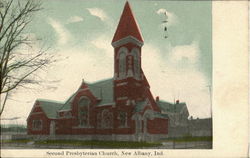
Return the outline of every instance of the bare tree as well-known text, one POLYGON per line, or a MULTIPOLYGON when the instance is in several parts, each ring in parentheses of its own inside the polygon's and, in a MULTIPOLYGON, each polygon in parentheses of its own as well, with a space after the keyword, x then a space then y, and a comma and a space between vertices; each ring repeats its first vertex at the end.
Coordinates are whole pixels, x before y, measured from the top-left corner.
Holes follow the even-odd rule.
POLYGON ((19 87, 25 87, 30 84, 40 84, 36 77, 36 72, 45 68, 49 64, 55 61, 52 55, 42 48, 36 50, 32 49, 34 46, 36 40, 30 38, 30 34, 27 30, 27 26, 31 23, 33 16, 34 18, 35 13, 41 10, 41 3, 36 0, 1 0, 0 3, 0 102, 1 106, 0 111, 0 117, 3 112, 7 100, 10 93, 14 90, 19 87))

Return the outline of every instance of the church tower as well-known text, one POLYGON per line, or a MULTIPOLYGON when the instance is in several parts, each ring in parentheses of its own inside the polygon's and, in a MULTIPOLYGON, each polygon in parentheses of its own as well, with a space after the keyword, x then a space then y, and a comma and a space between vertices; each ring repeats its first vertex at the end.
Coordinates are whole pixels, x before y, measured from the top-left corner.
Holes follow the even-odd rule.
POLYGON ((118 106, 127 105, 135 105, 136 102, 144 99, 145 92, 144 77, 141 67, 141 48, 143 45, 143 39, 141 33, 134 16, 131 9, 130 5, 127 1, 122 14, 120 20, 112 41, 112 45, 114 48, 114 100, 118 106))

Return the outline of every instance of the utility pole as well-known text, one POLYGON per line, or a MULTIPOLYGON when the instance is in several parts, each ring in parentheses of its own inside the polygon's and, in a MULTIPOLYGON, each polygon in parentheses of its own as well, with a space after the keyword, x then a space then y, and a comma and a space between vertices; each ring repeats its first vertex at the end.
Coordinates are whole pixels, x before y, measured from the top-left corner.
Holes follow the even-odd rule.
POLYGON ((210 110, 211 114, 210 112, 211 119, 212 117, 212 90, 211 85, 209 85, 207 86, 209 90, 210 104, 210 110))
POLYGON ((210 110, 211 114, 210 112, 211 120, 211 137, 213 134, 212 135, 213 132, 213 124, 212 117, 213 119, 212 114, 212 89, 211 85, 206 86, 209 88, 210 100, 210 110))
MULTIPOLYGON (((176 103, 174 98, 174 127, 176 127, 176 103)), ((174 133, 173 142, 173 149, 175 149, 175 135, 174 133)), ((176 132, 176 129, 175 130, 176 132)))

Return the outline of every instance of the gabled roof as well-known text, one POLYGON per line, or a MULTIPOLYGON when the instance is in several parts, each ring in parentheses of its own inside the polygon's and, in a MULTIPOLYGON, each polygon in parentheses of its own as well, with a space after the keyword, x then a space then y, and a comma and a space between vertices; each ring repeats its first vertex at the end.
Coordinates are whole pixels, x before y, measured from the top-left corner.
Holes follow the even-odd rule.
MULTIPOLYGON (((100 99, 100 103, 99 101, 98 105, 104 105, 108 104, 113 103, 113 81, 111 77, 110 79, 108 79, 100 81, 93 83, 86 83, 89 89, 92 93, 97 99, 100 99)), ((66 110, 71 110, 71 105, 75 96, 76 96, 77 92, 73 93, 59 110, 59 111, 66 110)))
POLYGON ((52 119, 57 117, 57 112, 63 105, 63 103, 55 101, 42 99, 37 99, 37 102, 39 102, 39 105, 42 109, 48 118, 52 118, 52 119))
POLYGON ((127 2, 126 1, 122 15, 121 15, 119 23, 113 38, 112 43, 117 41, 128 36, 132 36, 134 37, 141 42, 143 42, 143 39, 141 35, 140 30, 138 26, 132 11, 129 3, 127 2))
MULTIPOLYGON (((146 107, 148 106, 148 101, 146 100, 142 101, 137 102, 134 108, 134 111, 132 112, 138 113, 142 112, 145 108, 146 107)), ((164 119, 169 118, 168 115, 169 114, 163 114, 160 112, 155 111, 151 109, 150 110, 152 113, 153 118, 166 118, 164 119)))
POLYGON ((142 100, 144 101, 138 101, 135 106, 134 108, 134 112, 142 112, 147 105, 147 100, 142 100))
POLYGON ((72 103, 74 98, 77 93, 76 92, 74 93, 70 96, 59 110, 60 111, 67 110, 71 110, 71 103, 72 103))
POLYGON ((154 112, 154 117, 157 118, 168 118, 170 117, 166 114, 163 114, 158 112, 154 112))
POLYGON ((164 101, 161 100, 156 102, 158 106, 159 106, 161 110, 165 112, 168 112, 175 113, 173 112, 180 113, 183 108, 186 107, 186 103, 179 103, 174 105, 174 104, 164 101))
POLYGON ((98 104, 99 106, 103 105, 107 105, 108 104, 113 103, 113 79, 111 78, 109 79, 108 79, 96 82, 91 84, 87 84, 90 90, 93 94, 93 95, 99 99, 100 99, 100 102, 98 104))

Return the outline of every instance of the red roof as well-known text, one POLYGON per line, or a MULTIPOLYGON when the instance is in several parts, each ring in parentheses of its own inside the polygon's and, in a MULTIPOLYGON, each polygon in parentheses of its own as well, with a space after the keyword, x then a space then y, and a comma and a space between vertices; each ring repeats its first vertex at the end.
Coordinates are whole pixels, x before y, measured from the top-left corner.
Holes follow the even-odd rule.
POLYGON ((128 36, 132 36, 136 38, 138 40, 142 42, 143 42, 143 40, 138 26, 134 16, 131 9, 130 5, 127 1, 124 7, 124 9, 119 22, 117 29, 113 38, 112 43, 117 41, 123 38, 128 36))

